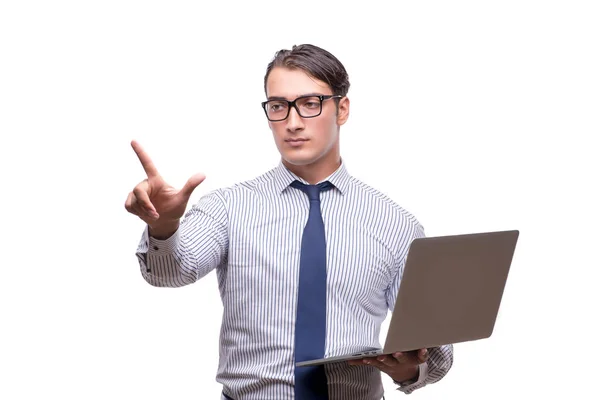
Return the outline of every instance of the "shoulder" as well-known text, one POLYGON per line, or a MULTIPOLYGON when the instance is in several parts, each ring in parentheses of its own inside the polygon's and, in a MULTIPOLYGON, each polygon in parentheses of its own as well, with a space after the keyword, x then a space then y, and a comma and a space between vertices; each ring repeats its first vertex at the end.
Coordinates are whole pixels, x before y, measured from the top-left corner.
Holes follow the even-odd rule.
POLYGON ((388 217, 382 220, 396 223, 401 221, 416 226, 421 226, 415 215, 400 205, 388 196, 379 190, 352 176, 350 178, 349 193, 353 201, 360 202, 362 207, 367 209, 377 217, 388 217))
POLYGON ((355 178, 352 178, 351 193, 353 201, 360 201, 361 216, 360 219, 364 229, 368 230, 373 237, 377 237, 381 243, 385 243, 393 254, 398 266, 404 258, 405 258, 411 243, 416 238, 425 236, 424 227, 413 213, 409 211, 397 203, 387 195, 367 184, 355 178))
POLYGON ((252 179, 235 183, 235 184, 214 190, 204 195, 203 197, 217 199, 221 200, 223 203, 228 204, 234 201, 246 199, 260 193, 271 190, 275 176, 276 167, 252 179))
POLYGON ((225 221, 229 219, 231 214, 243 208, 250 207, 258 208, 260 193, 271 193, 272 183, 274 175, 274 169, 254 178, 249 180, 236 183, 232 185, 212 190, 202 195, 200 199, 191 207, 191 214, 196 214, 201 213, 209 216, 216 220, 225 221))

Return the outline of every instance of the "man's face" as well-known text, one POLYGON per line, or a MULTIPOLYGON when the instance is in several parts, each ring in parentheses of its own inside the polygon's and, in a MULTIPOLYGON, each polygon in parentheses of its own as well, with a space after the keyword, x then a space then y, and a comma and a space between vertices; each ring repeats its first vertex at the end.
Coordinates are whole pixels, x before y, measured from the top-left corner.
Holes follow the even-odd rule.
MULTIPOLYGON (((274 122, 269 120, 269 126, 272 131, 276 145, 285 163, 297 166, 304 166, 323 163, 327 164, 338 162, 339 154, 339 128, 347 120, 349 108, 349 102, 347 98, 340 99, 339 112, 336 112, 336 104, 334 99, 324 100, 322 104, 322 111, 319 116, 311 118, 300 117, 296 109, 292 106, 286 120, 274 122)), ((270 72, 267 82, 266 89, 268 99, 281 98, 292 101, 299 97, 309 94, 320 95, 333 95, 332 90, 327 84, 310 76, 302 70, 277 67, 270 72)))

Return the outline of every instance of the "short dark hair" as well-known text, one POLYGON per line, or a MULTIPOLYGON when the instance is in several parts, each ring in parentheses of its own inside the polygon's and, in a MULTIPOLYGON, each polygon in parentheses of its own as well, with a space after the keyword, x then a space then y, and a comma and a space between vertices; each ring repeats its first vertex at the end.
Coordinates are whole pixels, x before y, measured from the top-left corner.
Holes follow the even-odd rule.
POLYGON ((328 84, 334 95, 346 96, 350 86, 349 78, 346 70, 341 62, 331 53, 319 47, 309 44, 302 44, 300 45, 294 45, 291 50, 283 49, 276 52, 274 58, 268 65, 264 79, 264 89, 266 94, 267 81, 270 73, 274 67, 283 67, 291 69, 301 69, 309 75, 328 84))

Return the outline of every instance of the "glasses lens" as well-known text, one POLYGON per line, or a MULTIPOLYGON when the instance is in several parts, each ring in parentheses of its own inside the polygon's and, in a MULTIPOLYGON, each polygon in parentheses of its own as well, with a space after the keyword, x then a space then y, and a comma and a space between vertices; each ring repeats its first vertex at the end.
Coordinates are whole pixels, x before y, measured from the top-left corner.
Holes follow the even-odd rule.
POLYGON ((268 118, 268 119, 276 121, 285 119, 287 117, 289 105, 286 101, 272 100, 265 103, 265 108, 268 118))
POLYGON ((301 117, 313 117, 319 115, 321 111, 321 101, 319 97, 313 96, 305 97, 297 99, 296 104, 300 113, 301 117))

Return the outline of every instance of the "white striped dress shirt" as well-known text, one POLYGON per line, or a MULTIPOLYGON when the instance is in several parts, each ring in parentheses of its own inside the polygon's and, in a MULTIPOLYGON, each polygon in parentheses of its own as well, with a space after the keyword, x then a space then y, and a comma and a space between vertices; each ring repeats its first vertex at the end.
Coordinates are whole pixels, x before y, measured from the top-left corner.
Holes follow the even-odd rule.
MULTIPOLYGON (((281 164, 258 178, 204 195, 185 215, 177 232, 167 240, 156 240, 145 231, 137 251, 143 277, 152 286, 177 287, 193 283, 215 269, 224 310, 220 339, 220 355, 217 378, 226 394, 235 400, 281 400, 294 398, 294 336, 301 240, 309 209, 309 200, 305 193, 289 186, 295 179, 307 184, 281 164)), ((381 324, 394 306, 409 246, 413 239, 424 236, 423 228, 415 217, 381 193, 351 176, 343 164, 327 179, 336 187, 321 194, 321 206, 327 241, 327 327, 325 358, 381 347, 379 340, 381 324)), ((326 365, 330 400, 380 400, 383 395, 381 373, 373 367, 338 363, 326 365)), ((452 345, 431 349, 429 361, 421 367, 418 382, 398 389, 407 393, 441 379, 452 365, 453 355, 452 345)))

